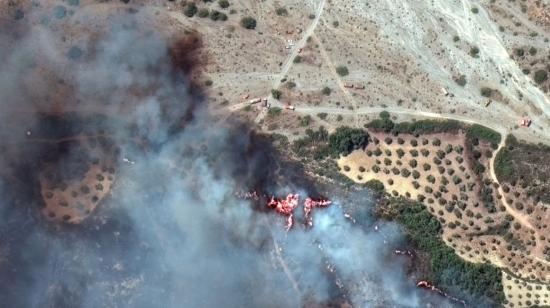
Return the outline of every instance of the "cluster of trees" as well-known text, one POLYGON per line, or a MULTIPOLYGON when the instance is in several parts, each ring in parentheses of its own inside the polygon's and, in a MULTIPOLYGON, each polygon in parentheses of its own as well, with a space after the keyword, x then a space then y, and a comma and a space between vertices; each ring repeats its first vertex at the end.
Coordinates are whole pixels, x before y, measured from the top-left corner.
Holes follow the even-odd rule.
POLYGON ((330 151, 328 145, 329 134, 327 130, 322 126, 316 131, 309 129, 305 129, 306 136, 302 138, 295 140, 292 145, 292 149, 297 156, 302 157, 311 157, 316 160, 320 160, 325 158, 330 155, 330 151))
POLYGON ((368 135, 366 131, 361 129, 355 129, 347 127, 339 127, 334 133, 330 134, 322 126, 316 131, 307 128, 305 137, 295 140, 292 145, 292 149, 298 156, 307 157, 311 157, 316 160, 320 160, 329 156, 336 157, 340 154, 348 155, 353 150, 366 147, 368 140, 368 135))
MULTIPOLYGON (((219 21, 224 21, 228 19, 228 17, 225 13, 215 10, 210 10, 206 7, 199 9, 194 2, 190 1, 184 4, 183 13, 188 17, 192 17, 196 15, 202 18, 211 17, 209 18, 215 21, 221 20, 219 21)), ((224 9, 230 6, 229 2, 226 0, 219 0, 218 3, 220 7, 224 9)), ((212 2, 210 1, 203 1, 206 2, 212 2)))
POLYGON ((334 133, 329 136, 329 147, 333 155, 343 154, 346 155, 354 150, 366 147, 368 142, 368 135, 366 131, 362 129, 356 129, 348 127, 343 126, 338 128, 334 133))
POLYGON ((379 119, 376 119, 370 122, 366 125, 368 128, 390 132, 396 135, 400 133, 416 135, 438 133, 456 133, 465 126, 459 122, 454 120, 421 120, 413 122, 406 122, 394 123, 390 118, 388 112, 382 112, 379 119))
POLYGON ((480 140, 484 140, 489 142, 491 143, 493 147, 498 146, 498 145, 501 141, 501 134, 491 129, 481 125, 475 124, 470 126, 469 126, 466 131, 468 139, 469 138, 476 138, 480 140))
POLYGON ((501 270, 490 264, 476 264, 465 261, 455 254, 454 250, 446 245, 441 238, 442 230, 439 221, 420 203, 401 198, 390 198, 389 210, 384 212, 388 218, 396 220, 405 227, 409 239, 421 250, 427 253, 430 259, 430 267, 434 275, 427 278, 443 289, 451 290, 462 298, 467 298, 476 302, 482 307, 502 304, 505 300, 502 283, 501 270))
POLYGON ((513 186, 520 184, 525 189, 528 196, 532 197, 535 201, 550 202, 550 146, 542 144, 532 144, 518 141, 513 135, 509 135, 506 140, 506 146, 501 149, 497 154, 495 158, 495 172, 499 181, 509 183, 513 186))

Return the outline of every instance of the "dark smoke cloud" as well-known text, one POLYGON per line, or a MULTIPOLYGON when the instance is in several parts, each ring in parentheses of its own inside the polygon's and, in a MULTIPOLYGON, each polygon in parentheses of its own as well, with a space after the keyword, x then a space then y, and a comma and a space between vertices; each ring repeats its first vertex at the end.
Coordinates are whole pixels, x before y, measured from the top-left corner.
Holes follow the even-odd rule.
MULTIPOLYGON (((392 259, 388 249, 402 240, 396 225, 382 225, 379 232, 370 232, 346 220, 340 207, 351 200, 335 198, 335 206, 314 213, 315 228, 307 231, 300 223, 289 234, 284 231, 284 219, 256 204, 235 197, 235 191, 254 189, 270 193, 299 192, 303 195, 319 194, 298 167, 281 162, 267 140, 238 123, 220 123, 208 114, 199 91, 187 77, 192 67, 171 49, 174 45, 155 32, 140 29, 137 17, 125 16, 112 23, 98 41, 82 44, 83 54, 78 60, 67 57, 68 46, 56 44, 63 32, 53 32, 42 26, 36 26, 23 37, 2 46, 0 53, 7 61, 0 69, 1 144, 0 217, 0 302, 7 307, 295 307, 309 304, 318 306, 346 300, 359 307, 421 306, 421 295, 406 278, 401 261, 392 259), (41 215, 38 177, 46 162, 53 163, 67 174, 65 166, 79 154, 70 143, 51 142, 70 135, 104 132, 117 147, 117 177, 112 193, 88 220, 79 225, 49 223, 41 215), (123 158, 135 161, 134 165, 123 162, 123 158)), ((366 203, 359 206, 368 207, 372 201, 361 192, 366 203)), ((183 45, 180 50, 193 53, 183 45)))

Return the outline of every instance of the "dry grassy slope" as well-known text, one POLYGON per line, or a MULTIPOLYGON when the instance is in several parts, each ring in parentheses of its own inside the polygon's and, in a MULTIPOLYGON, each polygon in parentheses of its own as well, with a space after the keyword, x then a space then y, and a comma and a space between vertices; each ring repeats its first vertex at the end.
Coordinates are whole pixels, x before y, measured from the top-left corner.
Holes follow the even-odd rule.
MULTIPOLYGON (((509 271, 519 278, 509 279, 505 276, 506 295, 509 302, 518 306, 525 306, 530 291, 526 285, 535 285, 530 280, 541 281, 544 288, 539 291, 539 304, 547 304, 550 293, 546 288, 550 281, 550 264, 545 251, 550 245, 546 236, 548 232, 547 205, 537 204, 534 200, 523 197, 524 207, 520 209, 514 205, 520 201, 512 195, 517 188, 507 189, 505 196, 500 196, 497 189, 498 185, 492 181, 489 170, 491 158, 494 154, 489 144, 481 143, 473 149, 480 152, 479 162, 487 169, 478 177, 472 168, 465 135, 436 134, 417 138, 411 135, 400 135, 396 137, 387 134, 371 132, 372 141, 365 150, 358 150, 338 160, 338 164, 344 174, 356 182, 363 183, 373 179, 383 182, 388 193, 422 200, 431 213, 439 219, 443 227, 443 240, 465 259, 474 262, 490 262, 509 271), (509 199, 507 208, 502 202, 503 198, 509 199), (501 227, 508 221, 510 227, 501 227), (442 141, 439 146, 435 140, 442 141), (525 208, 530 208, 529 212, 525 212, 525 208)), ((530 294, 532 304, 536 295, 530 294)))
MULTIPOLYGON (((246 113, 241 110, 246 105, 242 97, 248 93, 251 97, 267 97, 272 87, 278 84, 284 64, 288 62, 291 51, 284 48, 287 40, 300 41, 311 29, 311 39, 305 44, 303 52, 304 61, 299 64, 291 63, 287 76, 297 84, 285 101, 300 106, 313 107, 302 112, 313 116, 321 112, 320 108, 342 106, 329 111, 335 116, 326 118, 330 124, 337 125, 337 115, 359 109, 361 114, 369 114, 369 109, 383 106, 408 110, 413 115, 421 110, 450 115, 469 117, 479 122, 511 132, 526 140, 550 142, 550 136, 544 133, 549 126, 550 101, 521 70, 524 66, 509 58, 510 46, 538 44, 541 57, 543 53, 545 28, 535 24, 540 35, 533 39, 524 35, 507 35, 504 39, 498 28, 501 18, 486 6, 467 1, 456 2, 440 1, 417 3, 386 1, 266 1, 258 2, 234 0, 229 8, 223 10, 215 3, 197 2, 199 7, 220 10, 229 16, 227 21, 213 21, 208 18, 188 17, 182 13, 181 2, 153 1, 133 1, 128 5, 112 2, 81 1, 72 18, 86 16, 93 20, 102 14, 109 15, 111 9, 141 8, 140 14, 151 14, 157 20, 150 26, 167 30, 198 29, 203 37, 205 45, 204 59, 208 62, 203 79, 213 81, 211 88, 211 108, 223 114, 234 113, 254 119, 261 109, 246 113), (238 23, 243 16, 256 17, 258 27, 254 30, 245 30, 238 23), (486 108, 486 99, 479 94, 482 87, 490 87, 497 90, 492 103, 486 108), (530 129, 517 128, 518 118, 525 115, 534 119, 534 126, 530 129), (343 88, 343 84, 350 81, 365 85, 367 89, 358 91, 343 88), (348 66, 349 76, 338 76, 334 71, 338 65, 348 66), (333 89, 334 93, 328 97, 317 95, 325 85, 333 89), (463 88, 452 80, 462 74, 466 76, 467 83, 463 88), (277 16, 276 9, 282 7, 287 8, 288 16, 277 16), (470 49, 476 45, 480 50, 477 57, 470 56, 470 49), (444 86, 455 97, 446 97, 441 93, 444 86), (324 3, 317 22, 315 11, 324 3), (472 12, 473 7, 478 8, 478 14, 472 12)), ((290 136, 299 126, 297 121, 286 133, 290 136)), ((360 126, 359 116, 354 116, 352 125, 360 126)), ((44 2, 46 8, 50 3, 44 2)))

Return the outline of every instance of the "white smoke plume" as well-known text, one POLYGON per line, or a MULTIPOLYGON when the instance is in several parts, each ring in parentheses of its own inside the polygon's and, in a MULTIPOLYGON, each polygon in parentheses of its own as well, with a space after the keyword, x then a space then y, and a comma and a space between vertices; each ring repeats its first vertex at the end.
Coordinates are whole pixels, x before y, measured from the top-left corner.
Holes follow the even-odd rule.
MULTIPOLYGON (((382 225, 376 233, 346 219, 341 208, 351 199, 335 199, 334 206, 313 212, 314 227, 308 230, 299 224, 289 232, 285 232, 283 218, 248 201, 235 198, 235 191, 258 187, 272 191, 291 189, 307 192, 312 189, 286 177, 285 164, 279 164, 270 149, 259 147, 250 131, 239 123, 220 123, 207 113, 208 99, 189 91, 191 84, 184 74, 174 74, 169 52, 170 44, 164 36, 140 28, 136 18, 148 18, 140 13, 114 19, 98 42, 80 41, 81 56, 74 58, 66 56, 73 46, 60 43, 64 30, 52 31, 47 25, 35 24, 19 38, 5 38, 0 53, 6 62, 0 69, 1 168, 0 235, 0 302, 6 307, 273 307, 328 306, 346 302, 358 307, 421 307, 423 295, 406 276, 404 261, 391 257, 391 248, 403 240, 400 230, 393 224, 382 225), (120 150, 117 167, 117 179, 111 194, 84 224, 73 226, 47 222, 39 211, 42 201, 37 191, 37 176, 43 158, 51 154, 60 166, 76 155, 71 149, 52 153, 49 140, 95 130, 105 131, 120 150), (42 112, 52 112, 63 98, 61 112, 72 119, 57 124, 45 121, 42 112), (268 175, 284 182, 265 180, 268 175), (46 75, 39 74, 44 67, 51 72, 46 75), (124 163, 123 156, 134 164, 124 163)), ((360 205, 368 208, 373 202, 360 205)), ((450 305, 439 301, 438 306, 450 305)))

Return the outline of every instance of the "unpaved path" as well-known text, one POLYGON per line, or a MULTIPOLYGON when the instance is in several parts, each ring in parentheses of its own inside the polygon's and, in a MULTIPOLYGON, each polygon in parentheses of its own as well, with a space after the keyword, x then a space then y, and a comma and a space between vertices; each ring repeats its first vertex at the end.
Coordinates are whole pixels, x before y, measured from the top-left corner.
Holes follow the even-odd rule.
MULTIPOLYGON (((418 116, 441 119, 455 120, 471 124, 479 124, 490 128, 500 133, 502 137, 498 147, 490 161, 490 175, 493 181, 499 184, 498 193, 502 196, 505 196, 504 192, 496 176, 494 168, 494 162, 496 157, 496 153, 501 150, 505 143, 507 132, 506 128, 503 126, 488 125, 471 119, 469 118, 456 115, 448 115, 429 112, 395 108, 371 107, 365 107, 354 110, 350 110, 333 107, 297 107, 295 111, 299 113, 304 113, 312 115, 319 113, 342 114, 352 115, 365 114, 376 114, 385 111, 396 114, 404 114, 414 116, 418 116)), ((509 205, 504 197, 501 200, 507 211, 511 215, 522 225, 532 230, 536 231, 536 229, 529 221, 528 215, 519 212, 509 205)))
MULTIPOLYGON (((303 32, 302 37, 298 42, 296 42, 289 55, 284 63, 280 72, 275 77, 274 83, 272 85, 272 89, 277 89, 281 86, 281 81, 286 75, 294 63, 295 58, 297 57, 301 49, 305 47, 307 40, 314 32, 322 15, 326 0, 321 0, 317 7, 317 9, 315 13, 315 17, 307 29, 303 32)), ((267 113, 267 110, 262 110, 255 120, 256 123, 258 123, 264 118, 267 113)), ((269 101, 275 106, 280 105, 279 101, 274 99, 274 98, 270 92, 269 101)))
POLYGON ((492 157, 489 162, 490 166, 489 171, 490 169, 490 174, 492 181, 499 184, 498 189, 498 194, 502 196, 500 200, 505 207, 508 213, 514 217, 521 225, 526 227, 536 232, 536 228, 530 223, 528 215, 519 212, 512 208, 507 201, 501 184, 496 176, 495 169, 494 164, 495 166, 495 160, 498 153, 505 145, 505 136, 502 136, 502 139, 495 153, 492 157))

